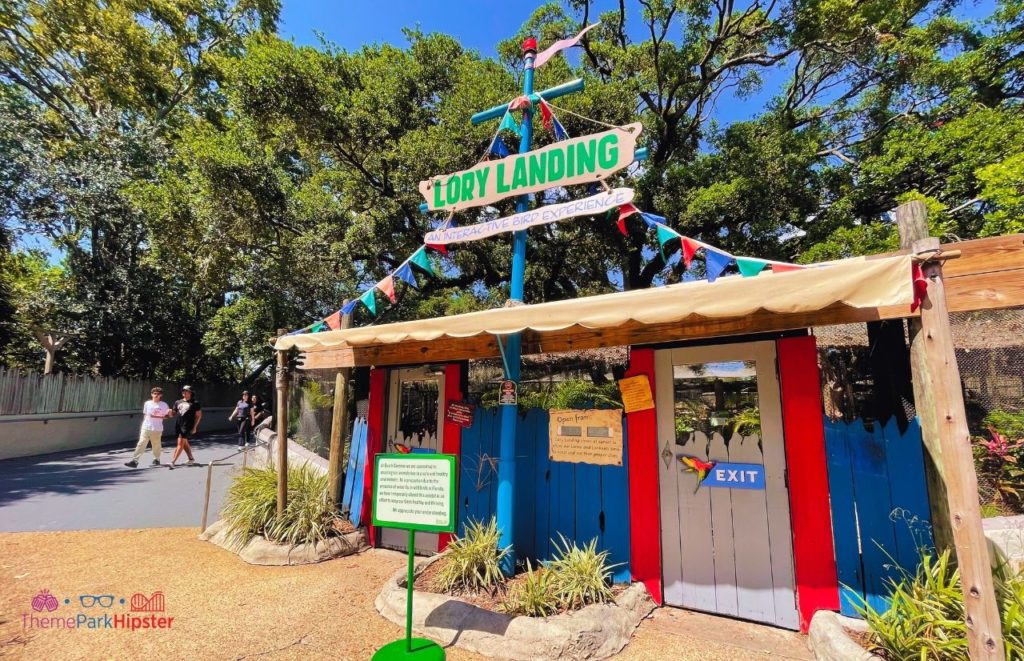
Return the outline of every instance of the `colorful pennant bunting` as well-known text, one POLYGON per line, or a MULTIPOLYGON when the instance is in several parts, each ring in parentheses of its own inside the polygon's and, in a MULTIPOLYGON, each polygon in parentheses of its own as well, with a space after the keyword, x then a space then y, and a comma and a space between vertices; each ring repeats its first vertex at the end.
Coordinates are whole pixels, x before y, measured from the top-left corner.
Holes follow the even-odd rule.
POLYGON ((515 98, 510 102, 507 109, 513 111, 531 107, 532 104, 528 96, 523 95, 515 98))
POLYGON ((666 219, 658 215, 646 212, 641 212, 641 215, 646 224, 650 227, 656 227, 662 225, 666 223, 666 219))
POLYGON ((657 236, 659 243, 659 248, 663 260, 666 264, 669 260, 664 251, 665 245, 670 242, 677 239, 681 239, 681 236, 666 226, 659 223, 656 228, 657 236))
POLYGON ((358 300, 366 307, 373 316, 376 316, 375 288, 370 288, 360 296, 358 300))
POLYGON ((394 272, 394 275, 411 286, 415 289, 418 289, 418 284, 413 270, 410 264, 407 261, 394 272))
POLYGON ((561 140, 566 139, 569 137, 567 133, 561 124, 558 119, 553 117, 552 120, 556 140, 561 140))
POLYGON ((341 317, 342 313, 340 309, 331 315, 324 319, 324 321, 331 330, 336 330, 340 328, 341 324, 341 317))
POLYGON ((553 114, 551 108, 543 98, 541 98, 539 103, 541 112, 542 124, 546 130, 554 132, 553 123, 553 114))
POLYGON ((424 248, 420 248, 410 258, 409 263, 419 268, 433 277, 434 273, 429 258, 424 248))
POLYGON ((703 246, 698 242, 688 237, 682 237, 681 244, 684 264, 685 268, 689 268, 696 253, 703 246))
POLYGON ((499 127, 498 131, 508 130, 521 137, 521 129, 511 112, 506 112, 499 127))
POLYGON ((327 324, 321 321, 313 326, 310 330, 310 333, 318 333, 327 329, 327 324))
POLYGON ((704 246, 705 250, 705 262, 708 282, 713 283, 735 259, 730 254, 723 252, 704 246))
POLYGON ((446 256, 448 255, 448 248, 443 244, 439 244, 425 243, 426 247, 431 250, 438 252, 446 256))
POLYGON ((359 301, 360 300, 356 299, 348 302, 341 308, 341 314, 346 315, 352 314, 359 301))
POLYGON ((911 270, 913 289, 913 300, 911 306, 911 312, 915 312, 923 303, 927 295, 928 282, 919 263, 912 263, 911 270))
POLYGON ((737 257, 736 262, 742 277, 752 277, 757 275, 768 265, 767 261, 755 258, 743 257, 737 257))
POLYGON ((802 270, 807 268, 801 265, 789 264, 773 263, 770 265, 772 272, 777 273, 802 270))
POLYGON ((504 143, 501 139, 500 135, 495 135, 494 139, 488 149, 488 155, 493 155, 502 158, 509 156, 510 152, 504 143))
POLYGON ((393 304, 397 302, 393 279, 392 275, 389 275, 376 284, 376 288, 386 295, 393 304))
POLYGON ((640 212, 633 204, 629 203, 619 207, 619 213, 617 221, 617 225, 620 231, 624 235, 628 235, 625 223, 626 218, 636 213, 640 212))

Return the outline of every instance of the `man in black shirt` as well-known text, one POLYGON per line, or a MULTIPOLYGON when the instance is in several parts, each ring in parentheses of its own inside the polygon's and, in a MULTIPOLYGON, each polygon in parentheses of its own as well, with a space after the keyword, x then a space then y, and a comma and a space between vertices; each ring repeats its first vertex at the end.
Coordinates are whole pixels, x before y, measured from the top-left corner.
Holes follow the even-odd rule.
POLYGON ((177 439, 177 445, 169 467, 174 470, 176 461, 183 451, 188 457, 187 466, 197 466, 192 453, 189 441, 196 433, 202 417, 202 406, 195 397, 192 386, 186 385, 182 389, 182 398, 175 402, 171 412, 176 416, 175 427, 177 439))

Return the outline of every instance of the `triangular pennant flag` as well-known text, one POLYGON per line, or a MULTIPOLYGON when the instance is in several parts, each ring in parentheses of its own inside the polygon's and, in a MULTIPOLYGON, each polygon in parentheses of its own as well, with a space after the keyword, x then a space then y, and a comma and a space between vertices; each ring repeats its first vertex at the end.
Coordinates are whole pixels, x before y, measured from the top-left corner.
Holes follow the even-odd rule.
POLYGON ((511 101, 508 106, 508 110, 518 110, 531 107, 532 104, 528 96, 523 95, 516 98, 511 101))
POLYGON ((568 135, 567 133, 557 118, 552 118, 553 127, 556 140, 560 140, 567 139, 568 135))
POLYGON ((509 130, 517 135, 521 135, 521 129, 511 112, 506 112, 499 127, 499 132, 502 130, 509 130))
POLYGON ((755 258, 743 257, 737 257, 736 261, 740 274, 744 277, 752 277, 757 275, 769 264, 764 260, 755 258))
POLYGON ((488 154, 497 156, 501 159, 510 155, 509 151, 499 135, 495 135, 494 139, 491 144, 488 150, 488 154))
POLYGON ((312 327, 310 331, 312 333, 318 333, 322 331, 327 329, 327 325, 323 322, 319 322, 312 327))
POLYGON ((448 255, 448 251, 447 247, 443 244, 433 244, 427 243, 426 246, 430 249, 440 253, 446 256, 448 255))
POLYGON ((433 277, 434 273, 427 254, 424 248, 420 248, 410 258, 409 263, 419 268, 433 277))
POLYGON ((804 270, 804 266, 792 264, 778 264, 774 263, 770 265, 771 270, 775 273, 780 273, 784 272, 804 270))
POLYGON ((645 212, 641 212, 641 215, 648 227, 655 227, 661 224, 665 224, 666 220, 665 218, 652 213, 645 212))
POLYGON ((339 310, 326 318, 324 321, 331 330, 337 330, 341 325, 341 311, 339 310))
POLYGON ((537 54, 534 61, 534 68, 538 69, 557 53, 566 48, 576 45, 586 33, 586 32, 600 24, 600 20, 599 22, 586 26, 574 37, 562 39, 555 42, 543 51, 537 54))
POLYGON ((350 301, 343 306, 340 312, 344 315, 348 315, 352 313, 359 301, 360 300, 356 299, 350 301))
POLYGON ((414 272, 410 264, 407 262, 398 268, 393 274, 414 288, 418 290, 418 284, 416 280, 414 272))
POLYGON ((667 263, 668 262, 668 258, 664 250, 665 245, 671 241, 682 238, 679 235, 665 225, 658 224, 656 230, 659 243, 659 248, 663 261, 667 263))
POLYGON ((713 283, 721 274, 733 261, 733 257, 726 253, 715 250, 705 246, 705 262, 708 282, 713 283))
POLYGON ((375 288, 369 289, 360 296, 359 301, 369 310, 372 315, 376 316, 376 306, 374 293, 375 288))
POLYGON ((698 249, 699 249, 703 246, 696 241, 688 237, 682 237, 681 242, 682 247, 683 259, 686 268, 689 268, 692 261, 698 249))
POLYGON ((629 216, 639 212, 639 210, 630 202, 619 207, 619 212, 617 221, 617 225, 620 231, 624 235, 628 235, 625 223, 625 221, 629 216))
POLYGON ((539 102, 541 113, 542 123, 545 129, 549 131, 553 131, 553 114, 550 107, 542 97, 539 102))
POLYGON ((911 312, 915 312, 923 303, 927 296, 928 280, 924 274, 920 264, 913 263, 911 268, 912 272, 913 300, 911 306, 911 312))
POLYGON ((383 292, 393 304, 397 302, 394 286, 393 276, 389 275, 377 283, 376 288, 383 292))

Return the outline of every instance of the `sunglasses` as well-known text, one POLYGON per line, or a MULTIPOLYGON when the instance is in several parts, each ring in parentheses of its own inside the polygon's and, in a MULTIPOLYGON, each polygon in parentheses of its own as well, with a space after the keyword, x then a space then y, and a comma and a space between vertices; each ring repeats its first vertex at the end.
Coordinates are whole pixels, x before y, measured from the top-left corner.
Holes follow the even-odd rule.
POLYGON ((79 598, 80 602, 83 607, 92 607, 98 604, 100 607, 108 608, 112 606, 115 598, 113 595, 80 595, 79 598))

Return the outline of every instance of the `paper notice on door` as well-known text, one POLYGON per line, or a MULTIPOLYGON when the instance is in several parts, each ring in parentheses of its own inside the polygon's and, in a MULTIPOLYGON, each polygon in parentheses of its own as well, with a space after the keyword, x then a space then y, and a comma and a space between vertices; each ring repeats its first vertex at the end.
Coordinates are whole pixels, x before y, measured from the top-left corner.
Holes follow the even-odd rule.
POLYGON ((646 410, 653 409, 655 406, 648 376, 643 374, 618 380, 618 384, 622 398, 625 412, 630 413, 646 410))
POLYGON ((549 410, 549 458, 553 461, 621 466, 623 462, 622 421, 622 409, 593 410, 549 410))

